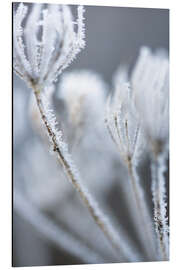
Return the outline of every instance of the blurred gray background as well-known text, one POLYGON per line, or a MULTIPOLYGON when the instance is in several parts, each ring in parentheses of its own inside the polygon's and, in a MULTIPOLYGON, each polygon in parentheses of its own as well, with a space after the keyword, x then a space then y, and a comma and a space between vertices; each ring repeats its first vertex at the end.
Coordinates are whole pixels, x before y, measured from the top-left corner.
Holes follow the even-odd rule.
POLYGON ((161 48, 169 49, 169 11, 160 9, 131 8, 111 7, 95 7, 87 6, 85 15, 86 19, 86 40, 87 44, 85 50, 79 55, 77 60, 72 64, 70 68, 86 68, 94 70, 102 74, 107 82, 111 81, 112 75, 119 65, 120 64, 132 64, 136 58, 140 47, 146 45, 152 48, 152 49, 161 48))
MULTIPOLYGON (((139 48, 143 45, 147 45, 153 49, 162 48, 169 50, 169 11, 161 9, 128 8, 114 7, 108 7, 86 6, 85 18, 86 30, 86 47, 77 57, 77 58, 67 70, 82 69, 90 69, 96 71, 102 75, 105 80, 109 85, 111 84, 112 76, 115 71, 120 64, 127 64, 132 66, 138 54, 139 48)), ((41 239, 36 231, 18 215, 14 213, 13 236, 13 265, 16 266, 36 265, 53 264, 71 264, 80 263, 80 261, 63 252, 61 253, 41 239)), ((15 75, 14 77, 14 87, 23 84, 15 75)), ((18 5, 15 3, 14 8, 18 5)))

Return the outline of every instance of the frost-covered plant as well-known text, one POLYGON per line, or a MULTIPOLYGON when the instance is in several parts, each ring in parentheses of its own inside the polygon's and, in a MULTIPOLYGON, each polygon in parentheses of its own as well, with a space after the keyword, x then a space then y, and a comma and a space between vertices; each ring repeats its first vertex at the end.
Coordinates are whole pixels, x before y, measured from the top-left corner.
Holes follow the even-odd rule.
MULTIPOLYGON (((41 139, 43 139, 46 143, 47 144, 48 139, 42 128, 42 123, 41 116, 39 113, 39 109, 36 102, 36 99, 33 92, 32 92, 29 99, 29 106, 28 111, 29 117, 31 124, 32 127, 35 132, 35 133, 39 134, 41 139)), ((46 100, 47 98, 49 103, 53 108, 53 95, 55 91, 55 85, 53 84, 48 87, 48 91, 46 91, 46 100)))
POLYGON ((152 191, 154 207, 154 216, 155 226, 159 242, 159 247, 163 259, 168 259, 169 240, 168 237, 168 225, 166 195, 165 178, 164 174, 167 168, 166 163, 168 155, 169 120, 169 61, 165 52, 161 50, 157 50, 154 54, 149 48, 143 47, 140 51, 140 53, 132 74, 132 86, 134 90, 134 96, 137 109, 141 118, 141 122, 148 141, 151 154, 152 166, 151 164, 152 176, 152 191))
MULTIPOLYGON (((159 249, 162 259, 168 259, 168 226, 166 195, 165 179, 164 174, 166 170, 166 162, 168 151, 169 115, 169 62, 166 53, 161 50, 153 54, 148 48, 143 47, 140 51, 140 54, 135 66, 130 80, 130 84, 127 84, 128 76, 126 71, 120 68, 115 77, 115 92, 113 97, 108 99, 106 123, 111 137, 119 149, 122 159, 127 166, 133 183, 137 204, 144 215, 144 226, 147 219, 147 212, 144 203, 143 207, 143 191, 140 186, 138 176, 135 169, 138 163, 139 154, 142 147, 142 143, 145 139, 151 153, 152 165, 151 164, 152 175, 152 192, 154 207, 154 217, 156 232, 157 232, 159 249)), ((153 239, 151 235, 151 240, 153 239)))
POLYGON ((148 256, 152 259, 152 257, 156 259, 156 253, 154 237, 152 224, 145 198, 143 189, 141 186, 139 177, 137 173, 136 168, 138 166, 140 157, 143 150, 144 144, 144 136, 139 117, 135 106, 134 101, 133 89, 128 81, 128 77, 127 72, 125 68, 120 67, 116 73, 114 79, 114 91, 113 95, 109 96, 107 103, 107 109, 105 123, 106 121, 107 128, 111 137, 118 149, 122 160, 128 170, 129 176, 131 180, 132 188, 135 199, 139 217, 141 229, 141 234, 143 241, 144 247, 148 256), (146 241, 148 241, 149 245, 146 245, 146 241))
POLYGON ((28 7, 21 3, 18 7, 14 17, 13 30, 14 33, 13 38, 13 68, 17 75, 27 82, 30 87, 35 88, 40 91, 49 86, 52 82, 56 81, 61 72, 73 61, 76 56, 85 45, 84 36, 84 29, 83 14, 84 10, 82 6, 78 6, 78 18, 76 22, 74 22, 70 8, 64 5, 48 5, 47 10, 40 4, 34 4, 31 13, 28 15, 28 7), (25 27, 22 26, 24 18, 28 17, 25 27), (77 23, 77 31, 73 28, 77 23))
POLYGON ((137 205, 141 206, 144 212, 144 221, 147 220, 147 212, 145 208, 145 204, 142 202, 143 198, 143 191, 139 184, 139 180, 135 168, 138 164, 138 161, 142 147, 143 140, 148 146, 151 158, 152 184, 152 194, 154 206, 154 217, 155 227, 158 238, 158 243, 161 259, 168 260, 168 255, 169 242, 168 235, 169 231, 168 226, 165 179, 166 163, 168 155, 169 112, 169 62, 166 54, 162 49, 153 54, 148 47, 141 48, 139 57, 134 67, 130 80, 126 71, 120 68, 115 78, 115 92, 111 102, 109 97, 107 109, 107 117, 106 121, 109 132, 113 140, 119 149, 122 159, 127 166, 133 182, 137 205), (128 85, 126 81, 130 81, 128 85))
POLYGON ((107 124, 108 130, 113 140, 117 146, 120 152, 123 162, 130 166, 132 162, 133 164, 138 163, 138 160, 142 151, 143 145, 143 140, 142 131, 140 126, 140 122, 134 105, 134 101, 132 95, 132 90, 130 85, 128 82, 127 74, 124 70, 120 68, 116 74, 114 80, 114 92, 113 96, 109 96, 107 104, 106 122, 107 124))
POLYGON ((44 9, 42 5, 37 4, 33 5, 32 13, 28 14, 28 7, 21 3, 18 7, 14 16, 13 33, 13 43, 14 47, 13 58, 13 67, 15 72, 21 78, 32 88, 42 120, 50 141, 52 148, 64 170, 68 178, 82 199, 97 224, 104 233, 118 253, 128 259, 131 259, 132 255, 131 248, 121 242, 121 239, 116 231, 102 212, 95 201, 84 186, 78 171, 68 150, 68 145, 64 140, 62 130, 57 130, 57 124, 56 117, 49 105, 49 101, 45 94, 49 87, 57 78, 62 71, 71 63, 75 56, 85 45, 84 38, 83 6, 78 6, 78 18, 76 22, 73 21, 71 11, 68 6, 48 5, 48 9, 44 9), (26 18, 26 26, 22 26, 24 18, 26 18), (77 33, 74 29, 74 24, 77 24, 77 33))
POLYGON ((105 99, 106 89, 106 85, 100 76, 94 72, 87 70, 81 70, 77 71, 64 73, 62 77, 59 86, 57 96, 58 94, 58 98, 64 101, 66 106, 68 115, 68 119, 72 127, 73 133, 73 144, 77 144, 82 137, 84 132, 91 126, 92 120, 97 126, 100 121, 103 114, 105 99))
POLYGON ((131 80, 134 91, 134 96, 137 110, 138 110, 143 126, 143 128, 148 139, 153 152, 156 156, 161 152, 168 147, 169 123, 169 61, 165 51, 161 50, 158 50, 153 54, 149 48, 143 47, 140 51, 140 53, 133 71, 131 80))
POLYGON ((164 173, 167 167, 165 162, 168 154, 168 111, 169 107, 168 94, 168 81, 169 63, 167 57, 163 51, 158 51, 154 54, 147 48, 142 48, 130 80, 126 68, 119 68, 114 77, 114 94, 109 97, 107 104, 106 122, 108 132, 103 121, 105 106, 106 85, 101 78, 95 73, 87 71, 76 71, 63 74, 55 94, 55 83, 62 72, 85 46, 84 35, 83 7, 79 6, 77 10, 77 18, 75 22, 69 6, 32 4, 32 8, 29 12, 28 7, 21 3, 15 12, 13 30, 13 39, 14 43, 13 60, 14 71, 32 90, 32 102, 30 102, 30 115, 35 134, 46 140, 40 141, 38 136, 21 146, 21 162, 16 161, 17 166, 15 172, 21 176, 15 184, 15 198, 14 205, 17 211, 25 217, 40 232, 58 246, 62 247, 81 259, 85 262, 135 261, 168 259, 168 231, 166 207, 166 190, 164 173), (147 144, 151 156, 152 186, 155 226, 157 234, 160 254, 155 250, 156 242, 147 205, 147 200, 137 170, 141 160, 141 154, 147 144), (119 217, 123 216, 124 205, 127 211, 125 220, 131 218, 128 211, 134 218, 133 222, 128 223, 134 231, 136 238, 130 238, 131 231, 126 232, 122 218, 118 222, 111 212, 118 210, 119 217), (118 184, 124 197, 116 210, 112 203, 111 196, 118 184), (108 219, 103 213, 85 186, 93 190, 109 213, 108 219), (91 214, 90 218, 86 214, 86 209, 79 202, 66 179, 67 176, 91 214), (55 163, 53 158, 47 152, 46 145, 50 140, 51 150, 56 156, 60 162, 55 163), (127 170, 130 181, 125 181, 126 177, 123 174, 123 166, 119 166, 119 155, 127 170), (65 140, 72 142, 72 153, 76 162, 74 162, 70 154, 69 147, 65 140), (98 227, 93 228, 93 218, 105 235, 99 233, 98 227), (63 115, 65 106, 67 110, 68 121, 63 115), (45 127, 48 139, 41 128, 42 122, 45 127), (59 172, 59 163, 64 169, 65 174, 59 172), (116 146, 119 152, 115 149, 109 136, 108 131, 116 146), (52 111, 51 107, 56 108, 56 114, 52 111), (76 164, 81 170, 81 177, 76 164), (20 192, 18 184, 24 191, 20 192), (114 247, 118 253, 114 253, 114 247), (61 120, 57 123, 56 118, 61 120), (133 241, 137 239, 140 243, 133 241))

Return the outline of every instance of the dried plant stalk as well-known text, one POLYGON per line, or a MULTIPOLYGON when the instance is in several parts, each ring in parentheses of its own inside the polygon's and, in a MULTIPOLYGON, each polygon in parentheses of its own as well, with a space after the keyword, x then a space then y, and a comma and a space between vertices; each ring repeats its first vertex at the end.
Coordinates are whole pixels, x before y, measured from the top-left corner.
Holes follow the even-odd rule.
POLYGON ((120 156, 124 164, 128 171, 131 182, 132 189, 131 190, 131 195, 134 197, 137 208, 138 220, 138 229, 140 229, 141 236, 142 240, 141 241, 148 259, 152 260, 157 258, 155 241, 154 237, 153 226, 144 196, 144 192, 139 181, 139 178, 136 171, 136 166, 138 165, 139 159, 143 149, 144 139, 142 130, 140 124, 136 109, 134 105, 134 101, 132 93, 132 89, 128 83, 123 80, 127 77, 123 69, 119 69, 116 75, 115 80, 115 91, 114 95, 109 97, 107 102, 106 123, 108 131, 120 154, 120 156))
POLYGON ((139 177, 136 170, 135 165, 130 162, 128 162, 128 171, 130 178, 137 207, 140 217, 142 227, 143 225, 143 230, 145 234, 148 241, 148 245, 145 246, 146 252, 147 255, 152 259, 151 255, 149 251, 152 250, 154 258, 156 258, 157 257, 155 247, 155 241, 153 233, 153 228, 150 216, 146 202, 145 198, 144 197, 144 192, 141 186, 139 181, 139 177))
POLYGON ((91 215, 96 223, 103 232, 106 237, 110 242, 115 249, 118 255, 123 258, 130 260, 136 256, 135 254, 133 255, 134 251, 132 252, 130 247, 129 247, 120 239, 119 235, 99 208, 99 207, 94 198, 90 194, 86 188, 82 185, 81 180, 79 174, 71 157, 68 151, 66 143, 62 140, 62 132, 56 130, 56 120, 52 112, 48 107, 47 101, 45 100, 45 96, 43 96, 39 90, 34 86, 34 92, 41 117, 53 147, 53 151, 57 154, 58 159, 60 163, 63 167, 65 172, 75 189, 79 194, 82 200, 88 209, 91 215))
POLYGON ((152 161, 151 160, 152 183, 152 197, 154 205, 154 212, 155 230, 156 230, 160 253, 163 260, 168 260, 168 249, 169 245, 168 240, 168 229, 166 213, 166 204, 165 199, 166 195, 166 191, 164 173, 166 169, 166 163, 165 165, 166 156, 169 145, 169 60, 167 54, 164 50, 157 50, 153 53, 148 47, 142 47, 132 75, 132 83, 135 95, 136 107, 141 118, 142 125, 144 130, 152 161))
POLYGON ((166 157, 165 153, 162 153, 158 155, 153 157, 151 165, 152 181, 152 192, 154 208, 154 217, 155 229, 157 234, 158 240, 158 244, 159 250, 161 254, 162 260, 168 260, 169 256, 169 230, 167 222, 168 221, 166 208, 167 204, 165 200, 166 198, 165 178, 164 175, 166 168, 166 157))
POLYGON ((14 32, 14 62, 13 60, 14 71, 33 89, 41 117, 45 127, 54 152, 57 156, 67 175, 72 184, 79 194, 95 221, 98 225, 117 252, 119 256, 128 260, 137 259, 136 252, 134 253, 125 241, 121 241, 118 234, 98 207, 97 204, 83 185, 82 185, 79 174, 75 166, 69 153, 68 148, 62 137, 62 131, 58 131, 56 127, 56 118, 50 109, 48 103, 42 93, 46 91, 57 79, 64 69, 73 61, 75 57, 85 45, 85 34, 84 19, 83 15, 85 9, 80 5, 77 10, 77 19, 75 23, 69 6, 59 5, 48 5, 46 10, 42 5, 34 5, 30 16, 27 6, 21 3, 15 12, 13 28, 14 32), (27 20, 24 28, 22 23, 27 15, 27 20), (37 33, 42 27, 42 33, 39 38, 37 33), (74 25, 77 24, 76 31, 74 25), (25 49, 27 47, 27 53, 25 49))

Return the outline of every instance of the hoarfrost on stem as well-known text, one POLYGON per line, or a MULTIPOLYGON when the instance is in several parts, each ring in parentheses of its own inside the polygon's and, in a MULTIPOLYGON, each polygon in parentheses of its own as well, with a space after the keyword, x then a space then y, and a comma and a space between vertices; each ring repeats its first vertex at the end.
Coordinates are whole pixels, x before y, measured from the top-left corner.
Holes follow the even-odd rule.
POLYGON ((136 166, 138 165, 140 157, 144 147, 144 134, 141 125, 140 119, 137 111, 135 106, 135 102, 133 93, 133 89, 128 81, 128 76, 127 71, 124 67, 120 67, 116 73, 114 79, 114 95, 109 97, 107 104, 106 122, 108 130, 112 139, 117 146, 121 158, 128 170, 129 177, 131 181, 132 189, 132 197, 134 197, 138 213, 141 229, 141 236, 143 245, 148 258, 153 259, 157 258, 156 254, 154 236, 152 224, 147 205, 144 199, 145 197, 144 191, 141 185, 139 177, 136 171, 136 166), (147 247, 146 242, 148 241, 149 245, 147 247))
POLYGON ((169 61, 166 53, 162 50, 158 50, 154 53, 148 48, 144 47, 140 49, 140 53, 132 74, 132 83, 134 90, 134 95, 137 109, 141 118, 141 122, 147 138, 149 145, 151 160, 152 186, 152 197, 154 205, 154 217, 155 227, 158 238, 158 245, 162 260, 167 260, 169 255, 169 242, 167 212, 167 210, 165 180, 165 175, 164 174, 167 168, 166 164, 166 160, 168 156, 169 132, 169 61))

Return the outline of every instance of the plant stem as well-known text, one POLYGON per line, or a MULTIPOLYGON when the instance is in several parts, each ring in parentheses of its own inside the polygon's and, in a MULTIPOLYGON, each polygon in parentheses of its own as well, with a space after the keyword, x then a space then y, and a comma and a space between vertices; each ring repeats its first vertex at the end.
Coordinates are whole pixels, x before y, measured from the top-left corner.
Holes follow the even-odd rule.
POLYGON ((151 162, 152 184, 152 192, 154 207, 154 219, 155 229, 157 234, 158 240, 159 249, 163 260, 168 260, 169 239, 168 232, 169 231, 167 223, 167 219, 166 215, 167 215, 166 205, 167 205, 165 201, 166 195, 165 181, 164 174, 166 167, 165 163, 166 159, 165 153, 161 153, 153 157, 151 162))
POLYGON ((144 198, 144 193, 139 181, 139 177, 137 174, 135 166, 130 160, 128 163, 128 170, 131 181, 133 191, 138 211, 139 211, 139 215, 141 224, 144 230, 140 231, 144 234, 145 247, 146 253, 150 259, 155 258, 157 258, 154 238, 153 228, 150 216, 145 199, 144 198))
POLYGON ((131 260, 133 252, 127 247, 125 243, 121 243, 121 239, 120 239, 118 234, 100 209, 94 198, 90 195, 87 189, 82 185, 81 180, 75 165, 68 151, 66 143, 63 141, 62 137, 59 139, 58 131, 55 128, 51 122, 48 116, 49 112, 46 108, 42 98, 42 94, 35 87, 33 88, 38 108, 41 115, 42 120, 49 136, 50 142, 52 143, 54 152, 57 154, 58 159, 63 167, 66 174, 68 178, 80 196, 90 213, 96 223, 103 232, 108 240, 110 241, 112 245, 118 253, 119 256, 127 260, 131 260))
POLYGON ((89 247, 85 245, 82 241, 75 237, 69 232, 64 230, 60 225, 52 221, 49 217, 44 214, 38 209, 33 204, 30 200, 27 200, 26 196, 15 188, 14 193, 14 203, 13 205, 15 210, 26 220, 35 227, 37 231, 44 235, 47 239, 54 243, 58 248, 63 249, 80 259, 85 263, 102 263, 106 262, 105 258, 89 247))

